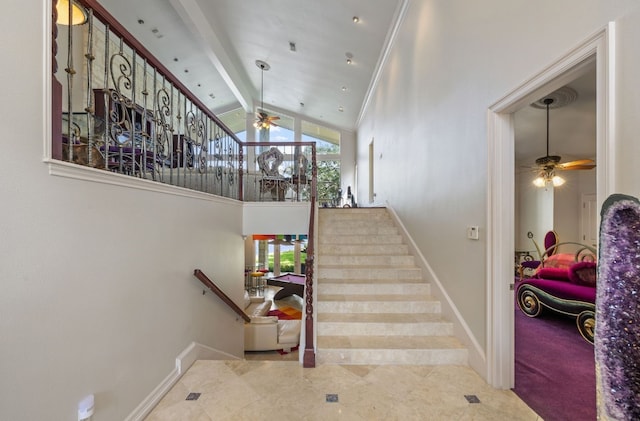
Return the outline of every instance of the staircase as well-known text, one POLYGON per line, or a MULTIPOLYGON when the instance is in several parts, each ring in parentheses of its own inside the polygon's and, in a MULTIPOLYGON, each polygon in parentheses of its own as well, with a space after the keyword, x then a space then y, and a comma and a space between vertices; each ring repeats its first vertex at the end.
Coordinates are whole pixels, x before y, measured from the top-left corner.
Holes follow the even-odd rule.
POLYGON ((321 363, 380 365, 384 364, 441 365, 467 365, 468 352, 454 336, 452 323, 442 320, 440 302, 430 296, 430 285, 423 279, 421 269, 417 267, 387 210, 383 208, 321 208, 319 212, 318 242, 317 331, 317 361, 321 363))

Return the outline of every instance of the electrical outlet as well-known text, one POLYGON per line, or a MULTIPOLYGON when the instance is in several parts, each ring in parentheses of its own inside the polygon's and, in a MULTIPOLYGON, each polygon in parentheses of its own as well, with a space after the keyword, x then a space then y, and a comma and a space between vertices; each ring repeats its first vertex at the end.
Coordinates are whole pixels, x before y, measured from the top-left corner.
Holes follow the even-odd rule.
POLYGON ((467 229, 467 237, 470 239, 474 240, 478 240, 479 238, 479 227, 477 226, 469 226, 467 229))

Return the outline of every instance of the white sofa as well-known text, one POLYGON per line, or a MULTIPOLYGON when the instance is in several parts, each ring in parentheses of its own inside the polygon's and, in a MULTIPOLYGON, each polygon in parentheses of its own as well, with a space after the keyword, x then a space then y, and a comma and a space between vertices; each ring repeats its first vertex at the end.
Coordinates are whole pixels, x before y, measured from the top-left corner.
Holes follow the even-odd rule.
POLYGON ((251 322, 245 323, 245 351, 260 351, 283 350, 289 352, 299 344, 301 325, 301 320, 280 320, 275 316, 267 316, 272 304, 272 300, 265 300, 264 297, 250 297, 245 290, 244 305, 245 303, 245 313, 251 318, 251 322))

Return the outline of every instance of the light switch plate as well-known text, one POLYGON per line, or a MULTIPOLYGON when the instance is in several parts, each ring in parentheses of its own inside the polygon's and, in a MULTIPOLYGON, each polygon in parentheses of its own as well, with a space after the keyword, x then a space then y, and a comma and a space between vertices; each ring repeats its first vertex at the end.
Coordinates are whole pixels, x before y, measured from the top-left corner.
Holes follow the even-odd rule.
POLYGON ((469 226, 467 229, 467 236, 469 239, 478 240, 479 238, 479 227, 477 226, 469 226))

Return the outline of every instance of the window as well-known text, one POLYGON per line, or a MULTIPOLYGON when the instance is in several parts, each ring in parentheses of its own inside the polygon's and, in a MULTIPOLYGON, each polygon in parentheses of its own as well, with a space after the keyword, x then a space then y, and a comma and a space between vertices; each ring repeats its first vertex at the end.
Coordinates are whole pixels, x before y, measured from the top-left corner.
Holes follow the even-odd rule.
POLYGON ((302 141, 316 141, 317 165, 317 191, 318 201, 321 206, 342 206, 341 178, 340 143, 340 132, 311 122, 302 121, 302 141))
POLYGON ((302 141, 316 141, 316 151, 319 155, 324 154, 340 154, 340 132, 320 125, 303 120, 301 124, 302 126, 302 141))
POLYGON ((218 115, 219 119, 242 141, 246 141, 246 114, 242 108, 238 108, 218 115))

